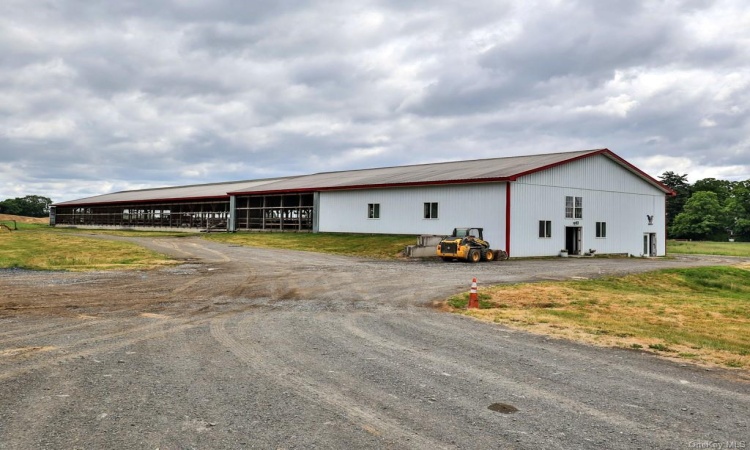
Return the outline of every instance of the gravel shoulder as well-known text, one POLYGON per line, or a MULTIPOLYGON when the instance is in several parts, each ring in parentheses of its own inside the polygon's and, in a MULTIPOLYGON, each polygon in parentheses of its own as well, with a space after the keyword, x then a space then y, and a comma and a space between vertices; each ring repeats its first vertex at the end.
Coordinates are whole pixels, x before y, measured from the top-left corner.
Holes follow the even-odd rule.
POLYGON ((712 442, 750 444, 750 384, 731 377, 731 372, 681 365, 641 352, 598 348, 543 337, 432 310, 431 302, 465 290, 474 275, 484 284, 616 275, 664 268, 739 263, 740 258, 684 256, 661 260, 595 259, 514 260, 480 265, 426 261, 377 261, 300 252, 234 247, 192 238, 166 239, 141 238, 134 241, 184 260, 183 265, 145 272, 57 273, 0 270, 0 449, 89 448, 684 448, 712 442))

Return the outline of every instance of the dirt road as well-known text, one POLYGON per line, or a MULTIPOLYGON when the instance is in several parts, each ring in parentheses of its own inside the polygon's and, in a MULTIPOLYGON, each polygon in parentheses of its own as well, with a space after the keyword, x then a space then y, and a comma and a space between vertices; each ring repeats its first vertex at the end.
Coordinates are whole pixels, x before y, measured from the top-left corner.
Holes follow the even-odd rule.
POLYGON ((121 448, 601 448, 697 448, 714 443, 750 446, 750 384, 730 378, 726 372, 679 365, 641 352, 595 348, 541 337, 432 310, 429 303, 465 289, 474 275, 483 283, 593 276, 736 261, 731 259, 690 257, 669 260, 586 259, 511 261, 476 265, 413 261, 374 261, 317 254, 232 247, 192 238, 142 240, 143 245, 186 259, 185 265, 157 271, 130 273, 42 273, 2 270, 0 281, 0 449, 121 448))

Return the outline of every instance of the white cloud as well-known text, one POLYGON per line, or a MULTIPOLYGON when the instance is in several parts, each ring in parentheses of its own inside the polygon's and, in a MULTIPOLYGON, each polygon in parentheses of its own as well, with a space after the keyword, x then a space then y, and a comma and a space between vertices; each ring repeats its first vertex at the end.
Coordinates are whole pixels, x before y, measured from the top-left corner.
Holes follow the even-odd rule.
POLYGON ((697 162, 689 158, 679 157, 654 156, 642 158, 633 158, 629 161, 634 164, 642 170, 655 178, 667 171, 671 171, 680 174, 687 174, 689 183, 693 183, 698 180, 706 178, 728 179, 734 181, 741 181, 750 179, 750 167, 743 165, 719 166, 708 166, 697 162))
POLYGON ((626 117, 629 111, 637 106, 638 102, 634 100, 627 94, 622 94, 615 97, 609 97, 604 100, 604 102, 597 105, 588 105, 575 108, 575 112, 581 112, 585 113, 590 112, 621 117, 626 117))
POLYGON ((75 122, 69 118, 62 117, 48 120, 36 120, 23 122, 16 126, 11 127, 5 134, 7 138, 21 141, 31 139, 37 140, 44 139, 50 139, 70 137, 74 132, 76 128, 75 122))
POLYGON ((70 0, 54 0, 29 8, 26 2, 12 0, 0 3, 0 53, 0 199, 34 192, 60 201, 122 189, 266 177, 342 169, 607 147, 656 176, 666 170, 688 173, 692 181, 705 175, 742 179, 750 166, 750 115, 750 10, 740 0, 601 3, 597 0, 477 1, 469 8, 458 2, 398 2, 386 0, 299 4, 215 1, 81 3, 70 0))

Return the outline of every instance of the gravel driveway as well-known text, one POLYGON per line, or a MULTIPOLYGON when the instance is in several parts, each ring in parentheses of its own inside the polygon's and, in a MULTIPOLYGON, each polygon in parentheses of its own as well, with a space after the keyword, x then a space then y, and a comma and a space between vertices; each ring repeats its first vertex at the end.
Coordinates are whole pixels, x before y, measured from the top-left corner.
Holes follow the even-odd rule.
POLYGON ((141 239, 137 242, 186 260, 182 266, 147 272, 58 273, 0 270, 0 449, 123 448, 143 449, 272 448, 675 448, 750 448, 750 385, 721 370, 708 370, 663 360, 643 352, 597 348, 534 335, 433 310, 428 304, 466 289, 475 275, 481 284, 622 274, 661 268, 736 263, 737 258, 681 257, 666 260, 594 259, 515 260, 475 265, 429 261, 377 261, 300 252, 243 248, 194 239, 141 239))

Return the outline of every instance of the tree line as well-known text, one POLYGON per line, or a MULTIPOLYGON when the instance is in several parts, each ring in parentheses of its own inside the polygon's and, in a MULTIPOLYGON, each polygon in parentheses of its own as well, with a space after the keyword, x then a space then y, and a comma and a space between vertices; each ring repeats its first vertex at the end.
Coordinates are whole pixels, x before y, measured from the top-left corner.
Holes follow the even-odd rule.
POLYGON ((750 180, 742 181, 732 181, 709 178, 699 180, 691 185, 687 180, 687 174, 679 175, 672 171, 668 171, 659 176, 660 181, 678 193, 676 197, 668 197, 666 206, 668 234, 669 238, 723 241, 734 239, 738 241, 750 241, 750 180))
POLYGON ((45 217, 49 215, 49 207, 52 203, 51 199, 46 197, 34 195, 29 195, 21 198, 7 199, 1 202, 0 203, 0 213, 5 214, 32 217, 45 217))

